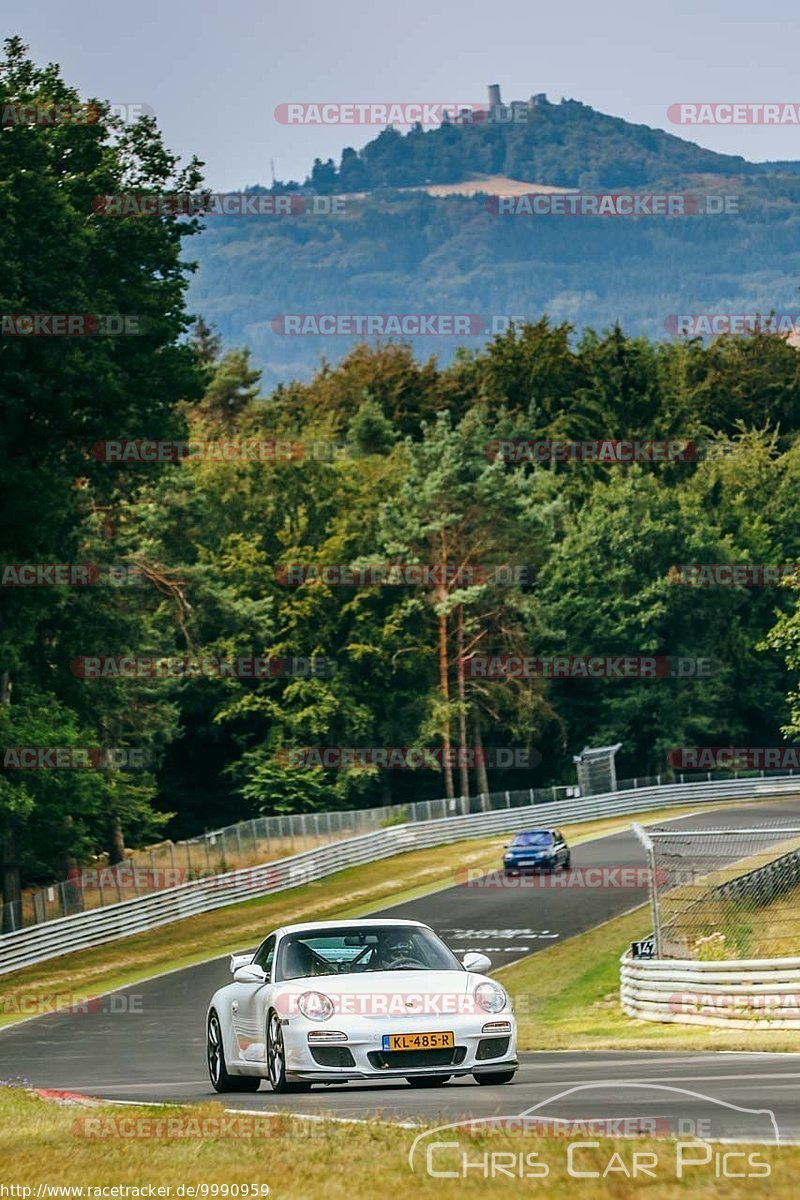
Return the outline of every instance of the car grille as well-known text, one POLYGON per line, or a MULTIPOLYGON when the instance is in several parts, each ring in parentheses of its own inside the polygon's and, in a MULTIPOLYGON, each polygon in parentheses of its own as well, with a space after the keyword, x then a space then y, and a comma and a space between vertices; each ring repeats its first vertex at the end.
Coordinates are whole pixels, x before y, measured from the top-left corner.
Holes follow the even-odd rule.
POLYGON ((347 1047, 337 1046, 324 1047, 310 1045, 309 1049, 314 1061, 319 1065, 327 1067, 350 1067, 355 1065, 351 1051, 347 1047))
POLYGON ((456 1047, 443 1049, 412 1051, 392 1051, 370 1052, 367 1057, 372 1066, 379 1069, 393 1068, 438 1067, 454 1066, 462 1063, 466 1055, 466 1047, 456 1047))
POLYGON ((510 1037, 500 1038, 493 1038, 482 1039, 478 1044, 476 1052, 476 1060, 485 1060, 497 1058, 504 1056, 508 1051, 510 1041, 510 1037))

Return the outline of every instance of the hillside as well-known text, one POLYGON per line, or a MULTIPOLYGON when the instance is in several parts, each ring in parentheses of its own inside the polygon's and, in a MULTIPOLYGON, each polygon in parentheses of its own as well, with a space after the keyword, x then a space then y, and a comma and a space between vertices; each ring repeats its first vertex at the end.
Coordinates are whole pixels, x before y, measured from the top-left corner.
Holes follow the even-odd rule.
MULTIPOLYGON (((269 385, 294 377, 307 378, 322 356, 337 362, 359 338, 354 336, 288 335, 282 332, 281 314, 469 314, 471 334, 460 341, 476 348, 511 315, 535 320, 542 315, 600 329, 619 321, 629 332, 668 337, 670 316, 677 313, 794 311, 800 270, 799 179, 793 163, 751 164, 741 158, 716 154, 673 135, 602 114, 574 100, 552 105, 538 97, 529 120, 512 125, 446 125, 434 130, 383 131, 360 152, 345 148, 339 165, 316 162, 303 190, 337 195, 345 210, 339 215, 301 215, 262 219, 209 217, 206 232, 191 246, 200 264, 190 292, 190 304, 218 327, 228 345, 248 344, 269 385), (486 196, 504 193, 540 190, 671 192, 732 197, 735 211, 716 216, 644 217, 499 216, 486 196)), ((459 341, 455 336, 414 338, 416 352, 449 361, 459 341)), ((275 192, 300 186, 277 183, 275 192)))

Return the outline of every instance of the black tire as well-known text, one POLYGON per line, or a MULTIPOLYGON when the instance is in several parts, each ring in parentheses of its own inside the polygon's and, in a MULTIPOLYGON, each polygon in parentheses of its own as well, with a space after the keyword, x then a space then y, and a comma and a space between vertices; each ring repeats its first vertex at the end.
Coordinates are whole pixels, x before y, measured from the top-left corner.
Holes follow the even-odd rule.
POLYGON ((571 856, 569 853, 564 860, 564 870, 568 872, 571 868, 571 856))
POLYGON ((501 1085, 510 1083, 513 1080, 516 1073, 515 1071, 503 1071, 499 1072, 477 1073, 472 1076, 479 1085, 501 1085))
POLYGON ((424 1076, 406 1077, 406 1081, 411 1087, 420 1088, 430 1088, 445 1084, 453 1077, 450 1075, 439 1075, 429 1076, 424 1076))
POLYGON ((280 1019, 275 1011, 271 1010, 267 1019, 266 1042, 266 1058, 268 1070, 268 1076, 272 1091, 279 1094, 285 1093, 310 1091, 311 1084, 307 1082, 289 1082, 286 1077, 284 1044, 281 1023, 280 1019))
POLYGON ((209 1016, 207 1031, 207 1060, 210 1079, 214 1090, 220 1093, 228 1092, 253 1093, 258 1090, 261 1082, 260 1077, 250 1076, 232 1076, 228 1073, 225 1061, 220 1022, 216 1012, 212 1011, 209 1016))

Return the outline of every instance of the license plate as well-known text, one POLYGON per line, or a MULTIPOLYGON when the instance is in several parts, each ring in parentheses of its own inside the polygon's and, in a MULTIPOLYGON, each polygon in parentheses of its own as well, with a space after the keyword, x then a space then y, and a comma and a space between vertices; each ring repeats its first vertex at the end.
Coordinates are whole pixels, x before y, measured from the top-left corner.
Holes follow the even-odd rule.
POLYGON ((387 1051, 409 1051, 453 1048, 455 1044, 454 1031, 441 1032, 382 1035, 382 1050, 387 1051))

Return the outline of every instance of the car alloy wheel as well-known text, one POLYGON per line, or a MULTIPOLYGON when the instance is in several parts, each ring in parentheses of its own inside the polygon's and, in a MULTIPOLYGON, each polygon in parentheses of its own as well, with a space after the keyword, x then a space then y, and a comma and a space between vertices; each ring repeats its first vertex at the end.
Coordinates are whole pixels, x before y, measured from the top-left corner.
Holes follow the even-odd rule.
POLYGON ((288 1082, 286 1077, 285 1050, 281 1021, 276 1012, 271 1010, 268 1021, 266 1052, 269 1080, 273 1091, 277 1093, 296 1092, 302 1092, 310 1090, 312 1084, 308 1082, 288 1082))
POLYGON ((218 1088, 221 1078, 223 1057, 220 1025, 215 1013, 209 1018, 207 1045, 207 1055, 209 1074, 213 1087, 218 1088))
POLYGON ((207 1060, 210 1079, 215 1092, 254 1092, 258 1090, 261 1080, 254 1076, 232 1076, 228 1073, 224 1056, 224 1047, 219 1019, 217 1013, 212 1011, 209 1017, 207 1032, 207 1060))

